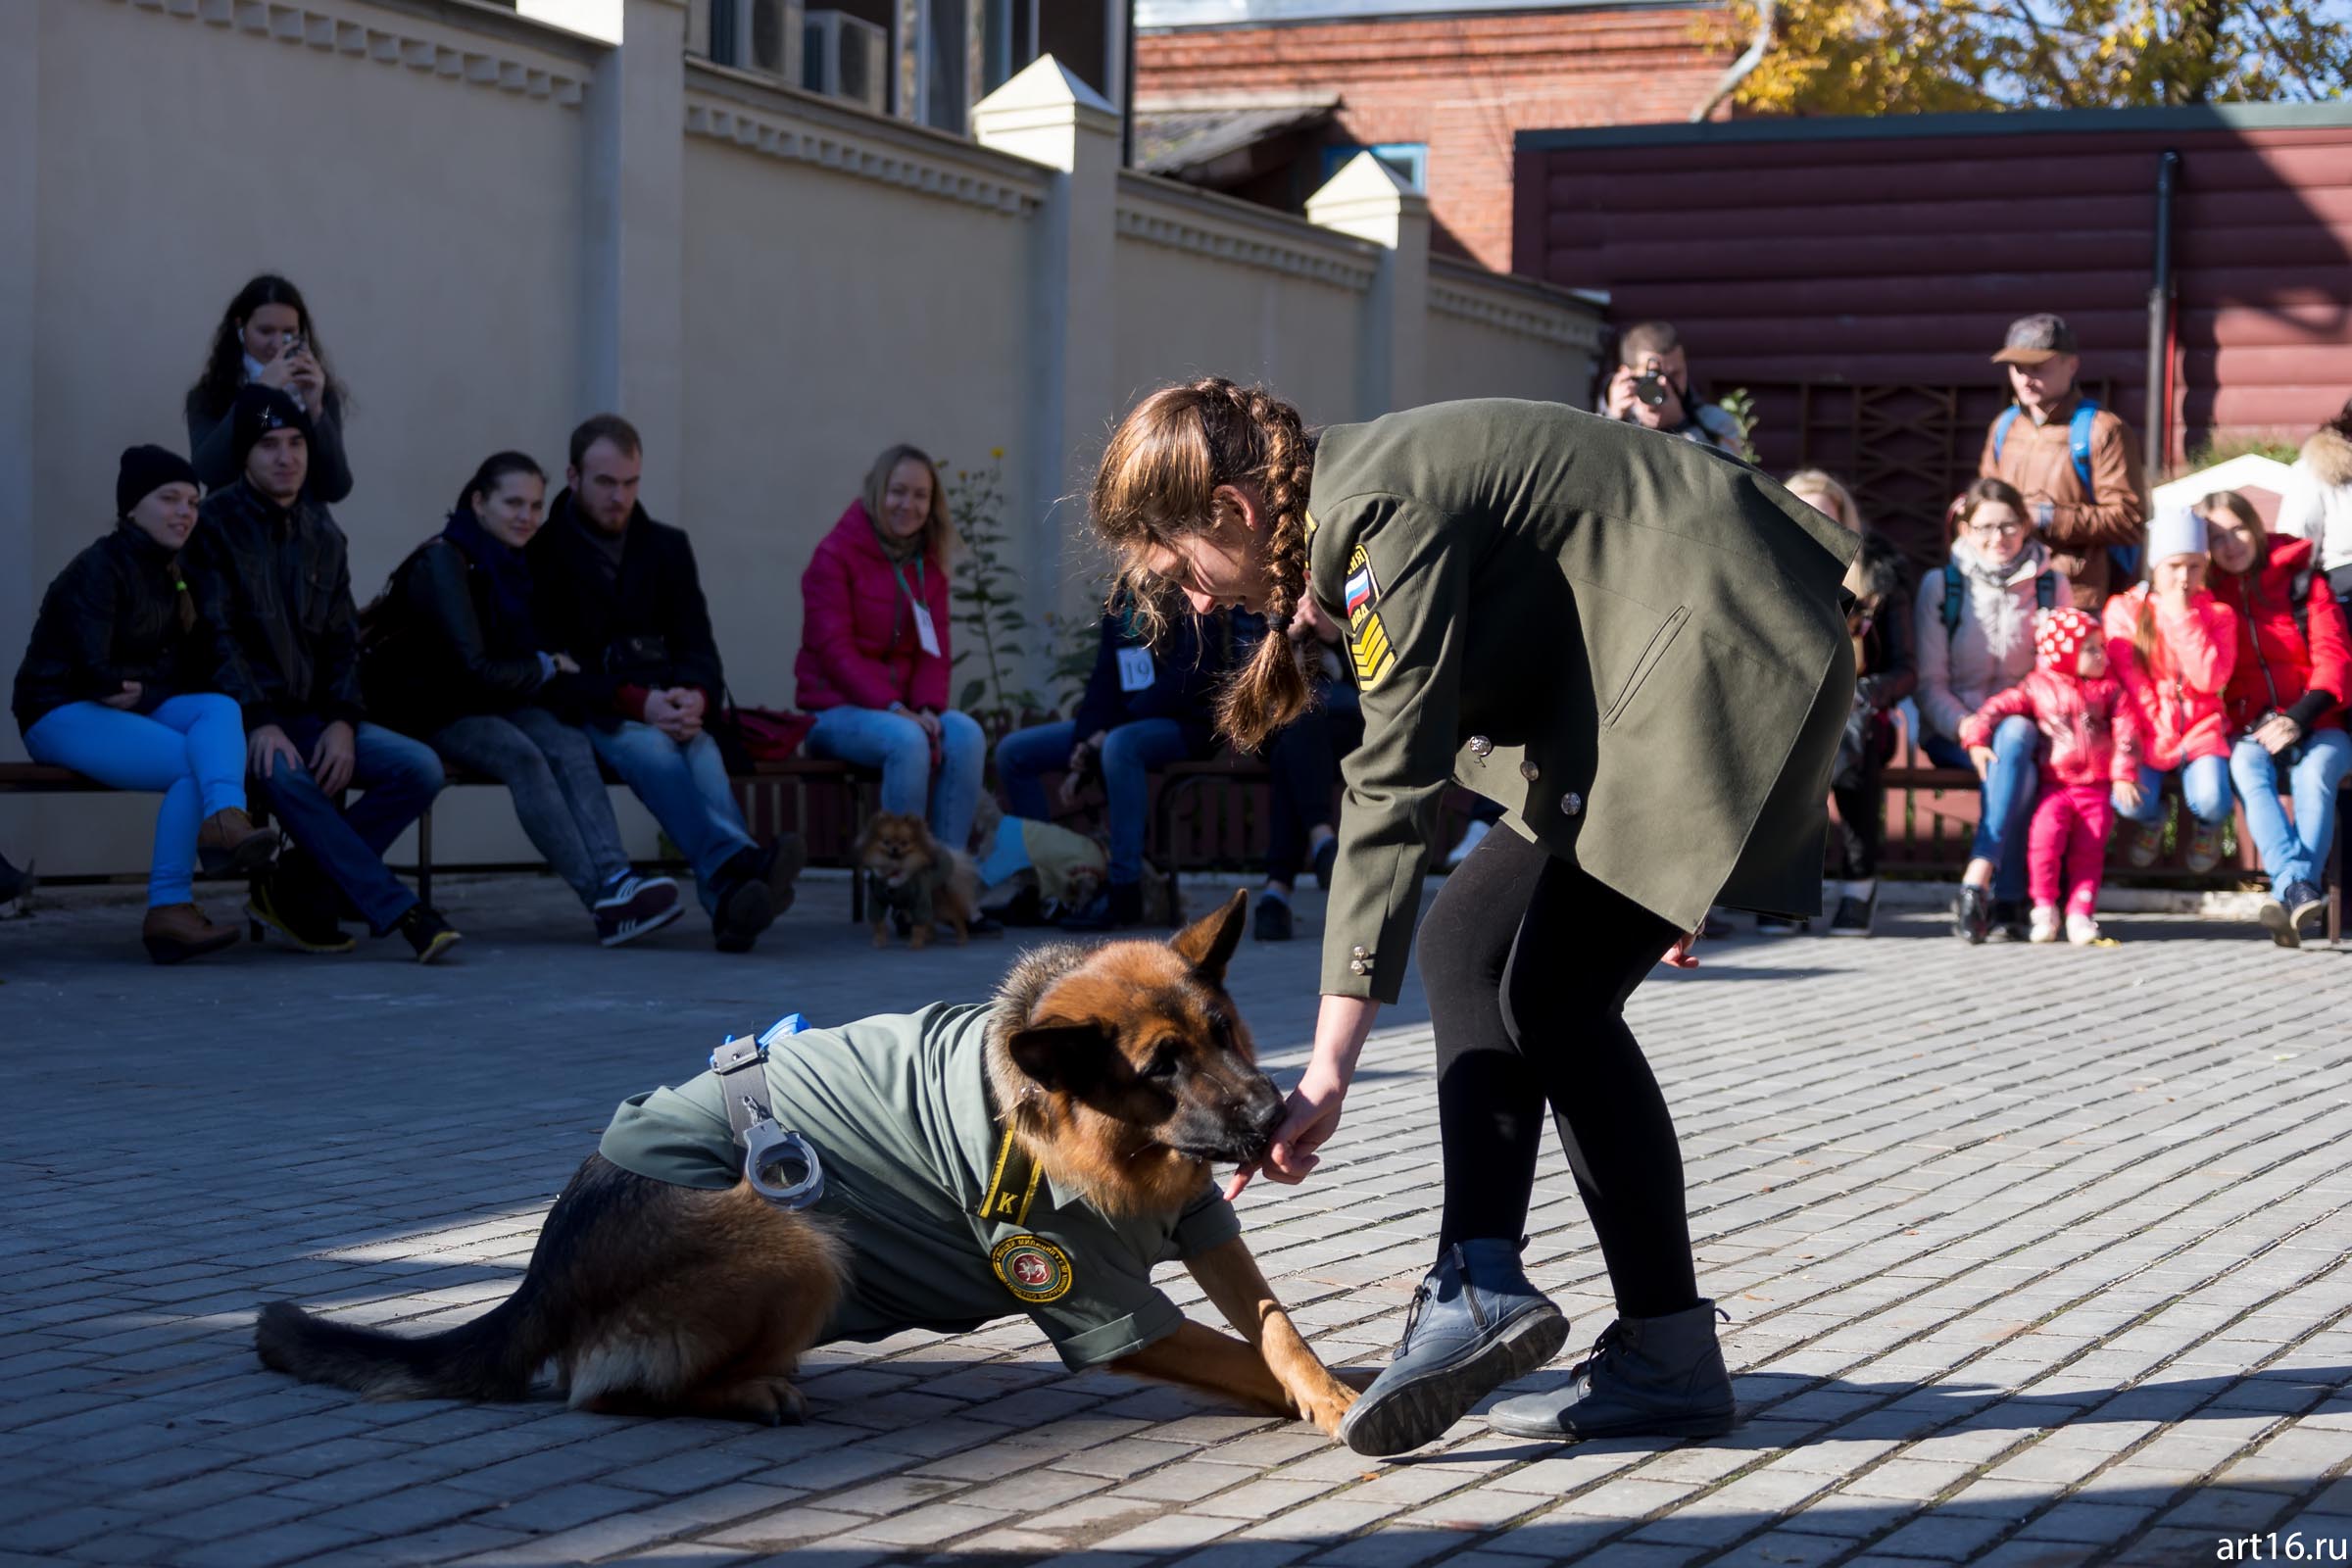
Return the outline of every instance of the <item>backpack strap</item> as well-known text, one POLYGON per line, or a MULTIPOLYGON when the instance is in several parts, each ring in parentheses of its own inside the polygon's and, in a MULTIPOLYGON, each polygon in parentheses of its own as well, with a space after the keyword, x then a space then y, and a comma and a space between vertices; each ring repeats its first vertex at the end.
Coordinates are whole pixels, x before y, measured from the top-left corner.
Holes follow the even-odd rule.
POLYGON ((2100 411, 2099 405, 2086 397, 2082 399, 2070 420, 2069 433, 2070 454, 2074 469, 2086 497, 2094 497, 2091 462, 2091 439, 2096 416, 2100 411))
POLYGON ((1955 635, 1962 617, 1962 600, 1965 590, 1960 569, 1957 564, 1947 559, 1942 567, 1943 591, 1940 609, 1940 617, 1948 639, 1955 635))
MULTIPOLYGON (((2290 607, 2299 634, 2308 653, 2310 646, 2309 618, 2311 591, 2316 571, 2316 564, 2309 563, 2293 576, 2290 588, 2290 607)), ((2314 563, 2318 553, 2314 550, 2314 563)))
POLYGON ((2036 575, 2034 584, 2036 604, 2039 611, 2046 612, 2054 608, 2056 592, 2055 573, 2046 569, 2036 575))
POLYGON ((1996 418, 1992 427, 1991 438, 1993 454, 1996 463, 2000 460, 2006 436, 2020 415, 2021 407, 2013 402, 1996 418))

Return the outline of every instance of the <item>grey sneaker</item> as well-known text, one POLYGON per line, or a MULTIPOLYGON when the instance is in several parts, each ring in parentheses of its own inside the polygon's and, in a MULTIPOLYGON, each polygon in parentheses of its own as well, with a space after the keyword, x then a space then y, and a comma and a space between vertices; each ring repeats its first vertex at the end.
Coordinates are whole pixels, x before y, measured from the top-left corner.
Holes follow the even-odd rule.
POLYGON ((2326 894, 2312 883, 2299 881, 2289 884, 2265 902, 2259 913, 2260 922, 2270 931, 2275 943, 2280 947, 2295 948, 2301 945, 2304 926, 2313 918, 2325 913, 2327 906, 2326 894))
POLYGON ((2220 825, 2199 822, 2189 836, 2183 857, 2184 865, 2191 873, 2202 874, 2214 870, 2219 863, 2222 854, 2222 833, 2220 825))
POLYGON ((1403 1334, 1390 1364, 1350 1408, 1340 1428, 1339 1438, 1357 1453, 1378 1456, 1400 1454, 1435 1440, 1494 1388, 1544 1365, 1565 1343, 1569 1322, 1528 1280, 1519 1261, 1520 1244, 1500 1239, 1478 1239, 1450 1245, 1414 1294, 1403 1334))
POLYGON ((1520 1438, 1582 1440, 1623 1436, 1714 1437, 1730 1431, 1739 1416, 1714 1328, 1719 1309, 1708 1299, 1690 1308, 1655 1319, 1620 1318, 1603 1331, 1592 1355, 1573 1369, 1569 1383, 1548 1393, 1516 1396, 1496 1403, 1487 1414, 1491 1427, 1520 1438))
POLYGON ((2328 907, 2328 896, 2320 886, 2307 882, 2300 882, 2291 886, 2286 897, 2291 922, 2299 931, 2313 920, 2324 916, 2328 907))

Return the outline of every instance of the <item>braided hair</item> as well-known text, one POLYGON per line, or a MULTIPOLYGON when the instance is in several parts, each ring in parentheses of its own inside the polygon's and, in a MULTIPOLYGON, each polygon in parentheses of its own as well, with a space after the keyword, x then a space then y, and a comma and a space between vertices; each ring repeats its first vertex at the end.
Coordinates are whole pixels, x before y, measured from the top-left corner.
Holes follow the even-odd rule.
POLYGON ((1287 632, 1307 577, 1306 506, 1315 449, 1297 409, 1258 386, 1245 387, 1218 376, 1163 387, 1146 398, 1118 424, 1102 461, 1091 497, 1095 527, 1121 559, 1115 593, 1129 595, 1140 623, 1155 642, 1175 615, 1191 612, 1178 587, 1150 568, 1145 553, 1187 537, 1209 533, 1240 514, 1231 499, 1215 494, 1221 486, 1249 485, 1263 497, 1266 633, 1248 662, 1226 678, 1217 697, 1217 729, 1239 749, 1253 751, 1309 706, 1311 690, 1301 653, 1287 632))

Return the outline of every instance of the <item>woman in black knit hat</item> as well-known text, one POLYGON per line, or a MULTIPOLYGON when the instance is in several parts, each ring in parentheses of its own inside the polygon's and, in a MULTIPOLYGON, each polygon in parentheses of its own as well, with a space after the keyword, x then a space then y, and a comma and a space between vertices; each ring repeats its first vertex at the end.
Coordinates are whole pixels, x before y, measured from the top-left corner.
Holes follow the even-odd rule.
POLYGON ((246 813, 244 730, 238 706, 209 690, 210 638, 203 633, 177 558, 197 520, 198 477, 186 460, 159 446, 135 446, 122 453, 117 488, 118 525, 77 555, 49 586, 14 686, 14 710, 27 751, 37 762, 66 766, 115 788, 161 792, 142 942, 156 963, 172 963, 232 945, 238 929, 210 922, 193 902, 192 876, 199 858, 208 869, 248 874, 267 868, 276 854, 277 834, 255 828, 246 813))

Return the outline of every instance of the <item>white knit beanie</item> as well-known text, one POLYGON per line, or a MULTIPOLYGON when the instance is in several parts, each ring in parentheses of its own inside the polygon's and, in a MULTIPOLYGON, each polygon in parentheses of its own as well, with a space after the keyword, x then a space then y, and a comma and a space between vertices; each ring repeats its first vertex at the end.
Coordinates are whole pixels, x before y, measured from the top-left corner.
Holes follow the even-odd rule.
POLYGON ((2151 565, 2177 556, 2189 555, 2205 555, 2209 553, 2207 526, 2204 518, 2185 506, 2166 510, 2158 514, 2149 524, 2146 558, 2151 565))

